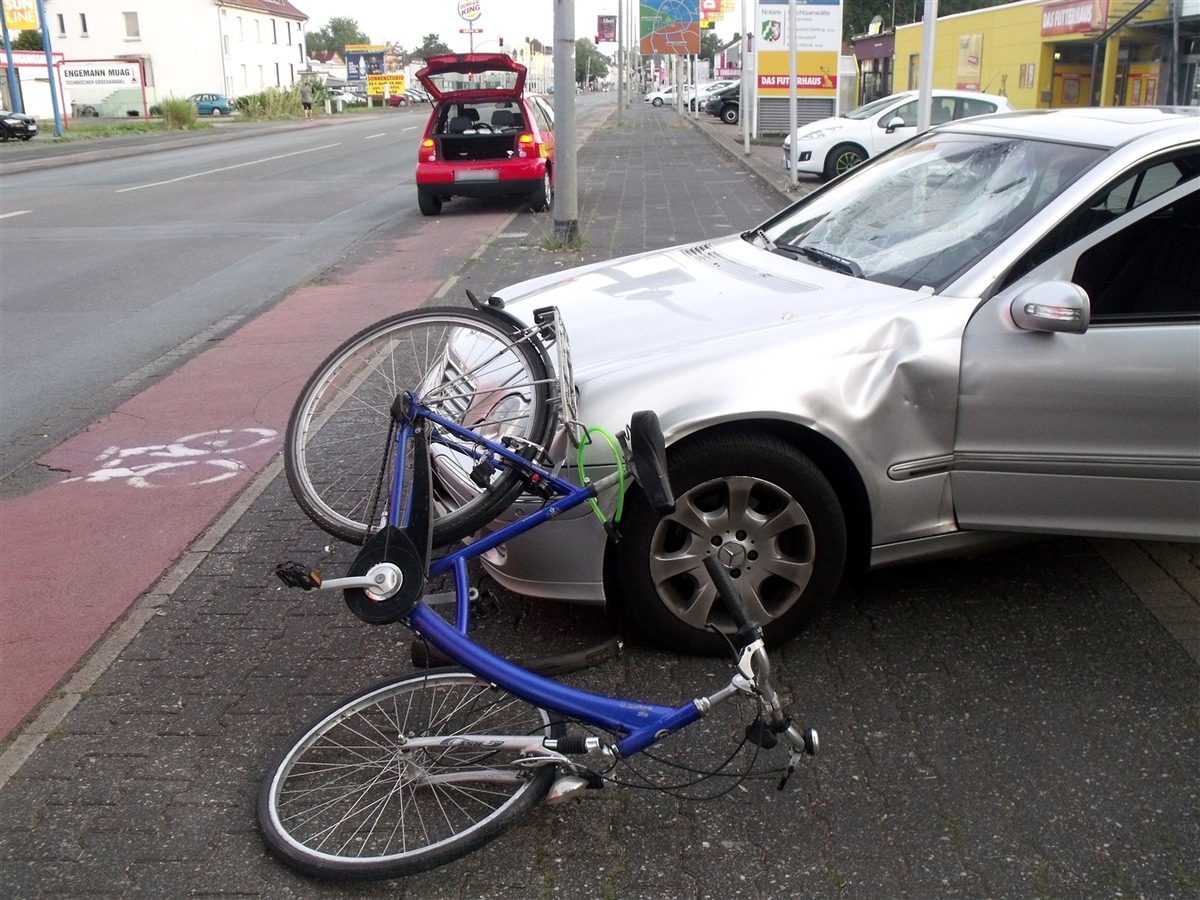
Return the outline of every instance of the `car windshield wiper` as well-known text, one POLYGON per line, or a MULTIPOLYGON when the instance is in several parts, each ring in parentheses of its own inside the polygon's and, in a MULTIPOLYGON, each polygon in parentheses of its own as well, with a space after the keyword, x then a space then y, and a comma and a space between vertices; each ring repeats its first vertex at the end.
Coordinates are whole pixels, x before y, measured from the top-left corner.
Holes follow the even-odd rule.
POLYGON ((854 261, 810 246, 786 245, 787 249, 799 254, 821 266, 850 275, 857 278, 863 278, 864 274, 860 265, 854 261))
POLYGON ((752 243, 757 242, 766 250, 774 252, 776 249, 776 245, 766 234, 764 228, 760 228, 746 234, 747 239, 752 243))

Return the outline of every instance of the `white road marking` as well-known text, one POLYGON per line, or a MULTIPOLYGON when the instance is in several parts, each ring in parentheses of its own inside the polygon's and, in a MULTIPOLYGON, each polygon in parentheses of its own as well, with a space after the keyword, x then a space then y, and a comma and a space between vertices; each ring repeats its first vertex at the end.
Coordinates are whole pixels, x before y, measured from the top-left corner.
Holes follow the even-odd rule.
POLYGON ((30 210, 20 210, 7 213, 0 214, 0 219, 4 219, 21 215, 27 214, 33 211, 30 210))
POLYGON ((299 151, 260 159, 210 170, 199 172, 160 182, 145 184, 118 190, 114 193, 121 193, 170 184, 217 173, 278 160, 332 148, 340 145, 340 142, 299 151))

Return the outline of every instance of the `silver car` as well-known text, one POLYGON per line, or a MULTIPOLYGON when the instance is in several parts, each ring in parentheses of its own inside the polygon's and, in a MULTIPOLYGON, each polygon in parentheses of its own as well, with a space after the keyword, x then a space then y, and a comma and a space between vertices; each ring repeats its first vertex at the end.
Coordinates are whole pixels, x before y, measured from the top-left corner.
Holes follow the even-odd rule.
MULTIPOLYGON (((525 594, 615 605, 639 632, 685 652, 722 652, 729 622, 701 562, 716 553, 774 642, 795 634, 828 602, 848 568, 882 566, 960 552, 1022 533, 1200 541, 1200 117, 1197 110, 1126 108, 1003 114, 943 125, 857 168, 744 234, 601 263, 524 282, 498 294, 523 319, 544 305, 558 306, 569 330, 582 422, 616 431, 640 408, 657 410, 667 439, 677 510, 659 518, 634 486, 627 497, 618 542, 590 515, 566 516, 490 553, 487 568, 502 584, 525 594)), ((588 477, 612 469, 602 440, 586 447, 588 477)))

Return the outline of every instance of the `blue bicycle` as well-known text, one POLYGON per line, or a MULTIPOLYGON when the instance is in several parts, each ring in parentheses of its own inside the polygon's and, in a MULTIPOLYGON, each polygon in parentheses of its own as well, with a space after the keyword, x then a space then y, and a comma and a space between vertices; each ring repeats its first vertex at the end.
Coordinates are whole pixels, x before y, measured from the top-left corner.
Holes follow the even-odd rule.
POLYGON ((292 415, 286 452, 290 482, 316 522, 364 544, 345 577, 329 579, 298 563, 282 563, 275 571, 291 587, 341 590, 350 609, 367 623, 400 623, 458 667, 414 672, 346 698, 305 727, 279 755, 264 780, 258 806, 260 829, 271 852, 309 875, 344 880, 394 878, 445 864, 487 843, 540 801, 560 802, 610 781, 617 766, 734 698, 748 698, 754 713, 743 740, 762 749, 784 742, 789 756, 780 789, 801 755, 817 753, 817 734, 795 725, 774 688, 761 630, 749 617, 715 547, 704 563, 739 630, 730 639, 735 672, 719 689, 674 707, 604 696, 564 685, 494 654, 471 639, 468 562, 569 509, 626 491, 626 468, 660 514, 673 509, 662 433, 653 412, 635 412, 622 435, 611 439, 617 471, 592 483, 581 471, 578 484, 565 478, 547 462, 554 441, 588 442, 594 436, 575 421, 569 347, 556 310, 540 310, 531 326, 472 298, 477 308, 432 309, 394 317, 353 337, 320 367, 303 391, 292 415), (543 499, 538 510, 469 543, 436 552, 487 523, 523 492, 543 499), (422 600, 429 581, 446 577, 454 586, 454 622, 445 619, 422 600), (339 469, 336 458, 351 459, 351 474, 339 469), (371 464, 359 457, 369 436, 371 464))

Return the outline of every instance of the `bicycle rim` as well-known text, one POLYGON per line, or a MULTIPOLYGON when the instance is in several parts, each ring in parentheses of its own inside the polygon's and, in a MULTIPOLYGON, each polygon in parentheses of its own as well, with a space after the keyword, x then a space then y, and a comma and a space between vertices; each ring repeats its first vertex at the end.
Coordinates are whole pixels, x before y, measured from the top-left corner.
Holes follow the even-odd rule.
POLYGON ((458 669, 412 675, 378 686, 335 706, 301 733, 272 766, 259 797, 259 827, 270 850, 288 864, 308 874, 341 880, 380 879, 416 873, 455 860, 491 840, 544 797, 556 775, 553 764, 530 769, 515 765, 516 754, 449 741, 435 749, 406 750, 405 737, 560 734, 563 726, 550 720, 549 713, 458 669))
MULTIPOLYGON (((434 411, 493 440, 511 439, 514 449, 531 459, 550 438, 550 386, 544 350, 535 338, 501 317, 470 309, 445 308, 398 315, 364 330, 337 349, 316 371, 300 394, 291 416, 285 446, 285 463, 290 486, 299 504, 316 524, 339 538, 360 543, 381 522, 368 520, 383 513, 376 500, 392 403, 399 392, 412 391, 434 411)), ((521 485, 515 474, 505 471, 493 474, 483 487, 472 477, 474 458, 433 442, 433 544, 438 547, 459 540, 491 521, 520 493, 521 485)))

